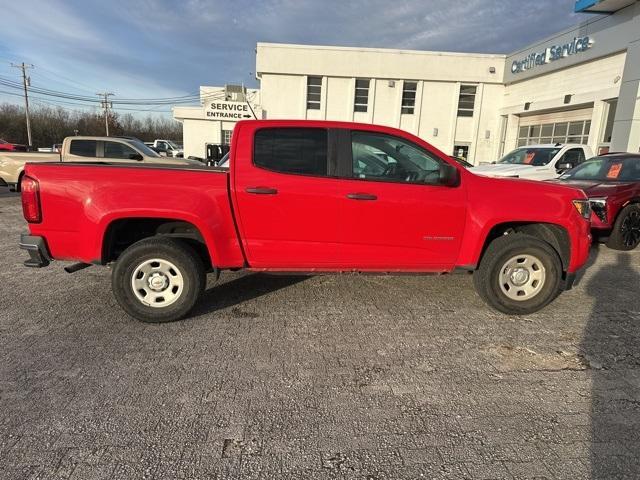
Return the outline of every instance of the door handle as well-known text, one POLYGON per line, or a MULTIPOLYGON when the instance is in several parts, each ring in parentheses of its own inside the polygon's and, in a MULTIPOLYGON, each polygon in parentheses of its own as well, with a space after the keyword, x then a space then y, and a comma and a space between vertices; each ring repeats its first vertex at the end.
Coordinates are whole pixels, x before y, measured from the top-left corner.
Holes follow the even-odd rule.
POLYGON ((278 190, 274 188, 266 187, 247 187, 245 191, 248 193, 254 194, 271 195, 277 194, 278 190))
POLYGON ((364 193, 350 193, 346 195, 348 199, 359 200, 377 200, 377 196, 372 194, 364 193))

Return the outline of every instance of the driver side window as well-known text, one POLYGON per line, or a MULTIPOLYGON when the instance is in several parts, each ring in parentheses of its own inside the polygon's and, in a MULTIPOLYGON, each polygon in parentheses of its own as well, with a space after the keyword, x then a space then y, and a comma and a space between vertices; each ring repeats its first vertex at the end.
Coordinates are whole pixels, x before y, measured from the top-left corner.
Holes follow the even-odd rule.
POLYGON ((134 149, 122 143, 116 142, 104 141, 104 158, 123 159, 132 159, 132 155, 136 155, 138 153, 134 149))
POLYGON ((584 152, 582 148, 573 148, 568 150, 558 162, 557 165, 566 164, 566 163, 570 164, 574 167, 579 165, 585 161, 585 157, 584 152))
POLYGON ((441 161, 427 152, 410 142, 400 138, 389 135, 369 132, 352 132, 352 176, 357 179, 407 183, 438 183, 441 161))

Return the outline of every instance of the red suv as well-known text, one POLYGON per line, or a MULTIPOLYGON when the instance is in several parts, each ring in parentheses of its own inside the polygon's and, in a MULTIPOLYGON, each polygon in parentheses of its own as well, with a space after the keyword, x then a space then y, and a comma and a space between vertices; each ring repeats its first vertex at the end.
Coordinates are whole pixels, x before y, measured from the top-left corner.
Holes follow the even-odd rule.
POLYGON ((640 154, 616 153, 594 157, 562 175, 558 181, 583 190, 589 197, 592 209, 592 227, 595 233, 611 248, 619 250, 632 250, 640 244, 640 154))

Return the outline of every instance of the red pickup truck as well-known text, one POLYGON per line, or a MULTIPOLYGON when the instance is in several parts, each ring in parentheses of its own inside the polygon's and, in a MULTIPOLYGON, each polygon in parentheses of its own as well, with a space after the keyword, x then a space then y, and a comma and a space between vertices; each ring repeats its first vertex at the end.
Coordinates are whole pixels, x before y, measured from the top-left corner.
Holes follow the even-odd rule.
POLYGON ((571 287, 577 271, 586 261, 590 244, 590 204, 581 190, 557 184, 476 176, 421 139, 398 129, 338 121, 239 121, 233 133, 230 167, 61 163, 27 165, 22 185, 22 203, 30 233, 22 236, 20 246, 31 254, 26 266, 43 267, 52 259, 80 261, 70 271, 92 264, 113 265, 112 288, 117 301, 129 315, 147 322, 171 321, 186 316, 205 287, 205 273, 233 269, 273 272, 396 272, 429 273, 473 272, 476 291, 491 307, 509 314, 530 314, 549 304, 561 291, 571 287))

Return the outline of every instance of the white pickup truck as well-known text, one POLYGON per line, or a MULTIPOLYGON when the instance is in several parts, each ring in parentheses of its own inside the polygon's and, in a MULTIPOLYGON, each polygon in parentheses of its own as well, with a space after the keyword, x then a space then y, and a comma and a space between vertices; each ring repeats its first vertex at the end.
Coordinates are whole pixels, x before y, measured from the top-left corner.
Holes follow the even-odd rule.
POLYGON ((541 144, 520 147, 512 151, 496 162, 491 164, 484 164, 471 168, 472 173, 488 176, 519 178, 537 180, 547 180, 556 178, 565 171, 578 165, 594 155, 589 146, 578 144, 541 144))
POLYGON ((72 136, 64 139, 62 146, 58 153, 24 152, 0 152, 0 186, 8 185, 9 189, 15 191, 20 191, 20 182, 26 162, 36 163, 60 161, 65 162, 91 162, 100 161, 138 163, 136 162, 187 165, 201 165, 201 163, 194 160, 161 156, 138 139, 130 137, 106 137, 72 136))
POLYGON ((161 139, 157 139, 152 142, 145 142, 145 144, 157 152, 161 155, 171 157, 183 157, 184 153, 184 150, 182 146, 170 140, 161 139))

